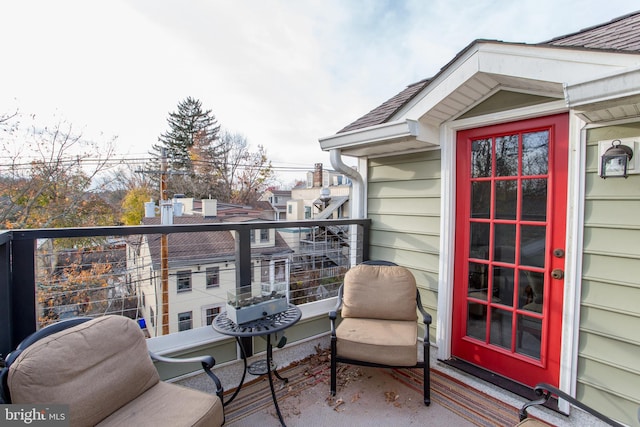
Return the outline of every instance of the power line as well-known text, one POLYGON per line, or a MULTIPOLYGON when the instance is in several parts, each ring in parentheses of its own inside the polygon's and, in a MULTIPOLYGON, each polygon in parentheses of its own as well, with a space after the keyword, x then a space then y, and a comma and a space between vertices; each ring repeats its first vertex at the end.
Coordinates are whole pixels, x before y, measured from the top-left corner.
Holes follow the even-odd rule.
MULTIPOLYGON (((111 157, 107 159, 95 158, 82 158, 74 157, 62 158, 50 161, 43 161, 39 159, 34 159, 30 161, 2 163, 3 159, 14 160, 5 156, 0 156, 0 170, 4 168, 16 170, 29 170, 35 165, 33 164, 47 166, 55 165, 66 166, 92 166, 103 165, 106 167, 114 167, 120 165, 136 165, 159 161, 159 159, 154 157, 145 157, 131 158, 123 157, 117 158, 111 157)), ((276 171, 297 172, 305 172, 313 170, 313 166, 282 166, 272 164, 270 168, 276 171)), ((198 165, 216 165, 215 161, 196 160, 191 163, 198 165)), ((252 168, 256 166, 248 163, 241 163, 237 165, 241 168, 252 168)))

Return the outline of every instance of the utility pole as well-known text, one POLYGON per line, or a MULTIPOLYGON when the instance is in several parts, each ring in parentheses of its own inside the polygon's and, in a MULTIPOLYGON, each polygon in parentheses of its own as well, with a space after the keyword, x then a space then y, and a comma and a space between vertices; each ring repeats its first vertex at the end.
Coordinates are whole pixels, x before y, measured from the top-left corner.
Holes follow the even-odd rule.
MULTIPOLYGON (((161 283, 162 305, 162 335, 169 335, 169 293, 168 278, 169 274, 168 263, 168 235, 163 233, 161 236, 161 283)), ((162 148, 161 170, 160 177, 160 198, 161 222, 164 225, 169 225, 173 223, 172 213, 169 215, 166 214, 166 208, 167 194, 166 187, 167 163, 166 148, 162 148)))
MULTIPOLYGON (((160 267, 161 273, 160 303, 162 314, 161 318, 162 330, 162 335, 167 335, 170 333, 169 328, 169 282, 168 251, 168 234, 161 234, 160 249, 160 258, 161 263, 160 267)), ((170 174, 184 174, 184 172, 168 171, 167 158, 167 151, 164 146, 161 150, 161 170, 149 171, 138 170, 137 172, 141 173, 160 174, 160 196, 159 205, 161 216, 161 225, 173 225, 173 209, 167 197, 167 176, 170 174)), ((156 336, 158 329, 156 328, 156 336)))

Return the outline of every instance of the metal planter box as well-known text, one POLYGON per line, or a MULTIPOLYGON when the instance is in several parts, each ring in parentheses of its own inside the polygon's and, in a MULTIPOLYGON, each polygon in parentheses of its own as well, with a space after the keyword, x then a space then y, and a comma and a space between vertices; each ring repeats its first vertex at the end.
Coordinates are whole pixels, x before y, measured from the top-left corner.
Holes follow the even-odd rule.
POLYGON ((288 304, 285 294, 273 293, 265 296, 261 296, 241 295, 237 296, 231 293, 228 294, 229 297, 226 306, 228 319, 232 320, 235 324, 241 324, 246 323, 288 310, 288 304))

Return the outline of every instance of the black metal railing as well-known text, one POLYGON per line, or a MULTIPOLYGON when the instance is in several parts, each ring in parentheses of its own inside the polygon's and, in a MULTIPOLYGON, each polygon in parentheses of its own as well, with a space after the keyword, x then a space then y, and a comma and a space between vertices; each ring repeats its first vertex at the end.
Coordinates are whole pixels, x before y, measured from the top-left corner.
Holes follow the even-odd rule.
MULTIPOLYGON (((207 261, 230 266, 228 271, 221 273, 235 276, 235 289, 239 292, 250 290, 252 283, 258 283, 258 288, 267 289, 270 279, 272 288, 281 289, 283 281, 292 283, 287 290, 291 303, 301 304, 330 294, 336 274, 347 269, 350 262, 368 260, 370 219, 340 219, 339 220, 269 221, 139 226, 9 230, 0 233, 0 354, 7 354, 24 338, 45 323, 63 317, 68 310, 71 314, 96 315, 108 313, 125 306, 124 302, 116 299, 121 297, 120 281, 130 288, 129 298, 143 300, 139 293, 140 283, 133 278, 131 260, 136 248, 131 242, 151 241, 151 236, 168 236, 168 262, 173 270, 185 267, 190 261, 205 273, 207 261), (197 248, 187 246, 190 240, 177 237, 223 232, 233 235, 231 254, 209 254, 205 257, 189 256, 197 248), (271 250, 255 243, 260 240, 260 230, 273 230, 279 235, 288 233, 288 237, 279 239, 288 250, 271 250), (281 271, 262 267, 263 278, 255 266, 257 257, 273 257, 275 252, 287 262, 286 278, 281 271), (118 264, 103 253, 95 254, 99 248, 118 246, 127 259, 118 264), (97 282, 93 288, 64 290, 62 284, 70 282, 71 272, 75 268, 75 281, 97 282), (305 279, 313 276, 314 289, 305 286, 305 279), (100 272, 94 267, 103 262, 100 272), (171 245, 185 244, 178 249, 171 245), (295 242, 290 235, 297 235, 295 242)), ((157 260, 151 255, 146 255, 144 271, 157 271, 157 260)), ((207 276, 207 287, 215 287, 217 278, 207 276)), ((152 273, 145 277, 150 283, 159 278, 152 273)), ((176 329, 188 324, 182 318, 181 323, 175 322, 176 329)), ((135 301, 126 310, 136 312, 135 301)), ((179 276, 170 278, 176 283, 180 280, 179 276)), ((184 281, 179 284, 185 286, 189 283, 184 281)))

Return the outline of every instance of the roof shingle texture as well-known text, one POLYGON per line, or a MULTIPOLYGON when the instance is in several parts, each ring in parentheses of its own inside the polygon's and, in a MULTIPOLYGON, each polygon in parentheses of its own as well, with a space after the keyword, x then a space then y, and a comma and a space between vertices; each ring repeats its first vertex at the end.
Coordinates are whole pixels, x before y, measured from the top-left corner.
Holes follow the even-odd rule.
POLYGON ((579 47, 594 49, 616 50, 629 51, 640 51, 640 11, 638 11, 612 20, 606 23, 584 29, 575 33, 558 37, 541 44, 548 44, 556 46, 579 47))
MULTIPOLYGON (((235 258, 235 240, 230 231, 212 231, 207 232, 173 233, 168 236, 168 257, 173 262, 187 264, 203 259, 218 258, 235 258)), ((252 247, 251 251, 252 255, 271 255, 291 252, 290 248, 280 235, 276 232, 275 246, 269 247, 252 247)), ((161 236, 157 234, 148 234, 147 238, 151 257, 154 263, 159 263, 160 255, 160 244, 161 236)), ((174 224, 197 224, 220 223, 219 218, 186 217, 174 217, 174 224)), ((151 218, 144 218, 143 225, 160 225, 160 218, 155 217, 151 218)))

